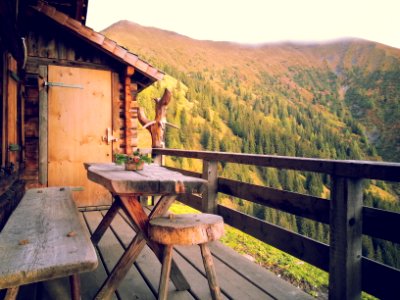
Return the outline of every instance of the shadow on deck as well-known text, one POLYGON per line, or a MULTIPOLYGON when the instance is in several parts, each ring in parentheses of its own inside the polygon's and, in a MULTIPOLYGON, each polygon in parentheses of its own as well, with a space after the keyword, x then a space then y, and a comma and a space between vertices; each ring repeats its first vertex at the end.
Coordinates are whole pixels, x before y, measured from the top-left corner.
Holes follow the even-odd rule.
MULTIPOLYGON (((281 279, 274 274, 255 264, 219 242, 215 242, 210 245, 220 286, 225 299, 312 299, 312 297, 281 279)), ((99 266, 94 272, 81 274, 82 299, 93 299, 97 291, 132 239, 135 233, 123 214, 118 214, 99 243, 97 250, 99 261, 99 266)), ((146 246, 115 293, 112 299, 156 299, 161 268, 161 264, 151 250, 146 246)), ((191 289, 187 291, 176 291, 172 283, 170 282, 168 299, 211 299, 198 245, 189 248, 176 246, 173 257, 191 285, 191 289)), ((69 299, 69 286, 66 278, 44 283, 38 290, 38 299, 69 299)), ((96 228, 106 211, 88 211, 81 213, 81 217, 90 234, 96 228)))

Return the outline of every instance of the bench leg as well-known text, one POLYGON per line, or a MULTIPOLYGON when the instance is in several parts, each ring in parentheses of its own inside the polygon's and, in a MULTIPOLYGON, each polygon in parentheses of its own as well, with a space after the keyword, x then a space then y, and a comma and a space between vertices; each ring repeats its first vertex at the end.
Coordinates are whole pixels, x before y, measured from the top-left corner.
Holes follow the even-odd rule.
POLYGON ((218 284, 215 270, 213 262, 211 253, 206 243, 199 245, 201 250, 201 254, 203 259, 203 262, 205 269, 210 290, 211 294, 213 300, 218 300, 222 299, 220 289, 218 284))
POLYGON ((120 207, 120 203, 119 199, 116 199, 113 203, 109 210, 107 212, 91 237, 91 240, 94 245, 97 245, 103 235, 107 229, 118 212, 118 210, 120 207))
POLYGON ((5 296, 4 300, 15 300, 17 297, 19 290, 20 287, 18 286, 16 287, 8 288, 5 296))
POLYGON ((79 300, 81 299, 80 286, 80 279, 79 274, 74 274, 70 276, 69 277, 70 284, 71 298, 73 300, 79 300))
POLYGON ((162 263, 162 267, 158 292, 158 300, 165 300, 167 299, 168 289, 168 283, 170 275, 171 270, 172 254, 173 246, 171 245, 166 245, 164 249, 164 255, 162 263))

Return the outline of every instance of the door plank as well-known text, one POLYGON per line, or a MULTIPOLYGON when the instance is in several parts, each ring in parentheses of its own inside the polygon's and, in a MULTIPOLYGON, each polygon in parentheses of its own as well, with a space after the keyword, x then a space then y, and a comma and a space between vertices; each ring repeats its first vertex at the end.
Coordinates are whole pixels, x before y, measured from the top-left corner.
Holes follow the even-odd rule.
POLYGON ((82 186, 84 191, 73 194, 78 206, 106 205, 111 203, 111 197, 105 189, 87 179, 86 172, 83 163, 88 161, 105 162, 112 162, 112 144, 108 144, 101 139, 106 133, 106 128, 112 128, 111 71, 55 66, 49 66, 48 73, 48 81, 60 83, 65 85, 80 86, 84 88, 78 88, 63 86, 48 86, 48 186, 82 186))

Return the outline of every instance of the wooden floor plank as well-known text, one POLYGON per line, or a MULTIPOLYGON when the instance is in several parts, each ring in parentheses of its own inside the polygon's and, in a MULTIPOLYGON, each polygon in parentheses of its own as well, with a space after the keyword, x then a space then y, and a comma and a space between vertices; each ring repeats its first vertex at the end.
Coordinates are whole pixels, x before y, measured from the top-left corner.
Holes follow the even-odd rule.
POLYGON ((223 244, 217 241, 210 244, 210 249, 215 257, 239 272, 241 276, 242 276, 275 298, 279 299, 288 298, 297 300, 304 299, 314 299, 313 297, 307 294, 300 289, 294 286, 278 277, 273 273, 248 260, 232 249, 223 245, 223 244))
MULTIPOLYGON (((155 297, 151 290, 143 279, 141 275, 135 267, 133 266, 129 271, 117 290, 121 299, 155 299, 155 297)), ((109 272, 110 272, 122 255, 124 250, 111 229, 107 229, 102 238, 98 244, 98 248, 101 252, 104 259, 105 265, 109 272)), ((85 215, 87 221, 92 232, 100 222, 102 218, 101 212, 86 212, 85 215)), ((98 285, 97 291, 100 287, 98 285)))
MULTIPOLYGON (((161 269, 161 264, 158 259, 152 251, 146 246, 135 262, 135 264, 145 278, 148 283, 155 292, 158 291, 159 280, 161 269)), ((126 222, 126 219, 122 218, 119 213, 112 222, 111 227, 117 232, 120 239, 124 246, 126 248, 131 241, 135 233, 131 226, 126 222)), ((189 299, 193 299, 193 296, 187 291, 177 291, 171 282, 169 288, 168 299, 180 300, 189 299)))
MULTIPOLYGON (((266 293, 239 275, 226 265, 214 257, 214 264, 216 271, 217 276, 220 287, 223 293, 227 294, 229 298, 236 299, 252 299, 256 300, 261 299, 274 299, 267 294, 266 293)), ((203 263, 199 247, 196 245, 194 246, 177 246, 176 249, 182 256, 187 257, 189 262, 193 264, 203 274, 205 274, 203 263)))
MULTIPOLYGON (((80 274, 81 286, 81 296, 82 300, 89 300, 93 299, 99 287, 102 283, 107 277, 107 274, 103 265, 99 258, 99 263, 98 267, 94 271, 80 274)), ((40 294, 39 300, 50 300, 54 299, 61 300, 65 299, 68 300, 70 299, 70 294, 69 283, 68 278, 62 278, 54 280, 41 283, 40 294)), ((83 214, 80 214, 80 220, 86 229, 87 228, 86 223, 83 217, 83 214)), ((114 294, 113 300, 117 300, 117 298, 114 294)), ((99 255, 96 250, 97 258, 99 255)), ((85 233, 89 235, 89 231, 85 233)))
MULTIPOLYGON (((224 299, 311 299, 312 297, 279 278, 274 274, 251 262, 234 251, 218 242, 213 242, 210 246, 214 259, 217 274, 223 293, 224 299)), ((161 267, 160 263, 152 251, 146 246, 118 290, 119 295, 121 300, 136 299, 154 299, 157 292, 161 267)), ((200 254, 200 250, 198 246, 188 247, 177 247, 178 251, 174 251, 174 257, 175 261, 184 274, 191 286, 191 291, 177 291, 170 281, 168 299, 178 300, 187 299, 211 299, 200 254)), ((99 244, 99 249, 108 269, 112 268, 122 252, 123 246, 127 246, 136 233, 124 218, 124 214, 120 213, 115 219, 99 244)), ((82 299, 92 299, 107 276, 101 259, 99 261, 99 267, 93 272, 81 274, 82 290, 82 299)), ((57 282, 45 283, 47 294, 43 300, 57 299, 69 299, 69 289, 68 280, 61 279, 57 282), (46 287, 51 284, 50 288, 46 287)), ((94 230, 105 212, 84 212, 90 230, 94 230)), ((114 294, 113 299, 118 299, 114 294)))

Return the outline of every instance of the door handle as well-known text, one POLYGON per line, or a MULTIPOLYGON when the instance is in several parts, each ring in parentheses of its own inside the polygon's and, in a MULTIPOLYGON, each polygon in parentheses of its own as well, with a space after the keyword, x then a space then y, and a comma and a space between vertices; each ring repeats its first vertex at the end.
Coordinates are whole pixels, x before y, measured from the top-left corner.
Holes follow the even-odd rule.
POLYGON ((106 142, 109 146, 110 143, 116 141, 114 142, 118 141, 118 138, 116 138, 112 135, 112 131, 111 128, 107 128, 106 131, 106 135, 102 137, 102 140, 106 142))

